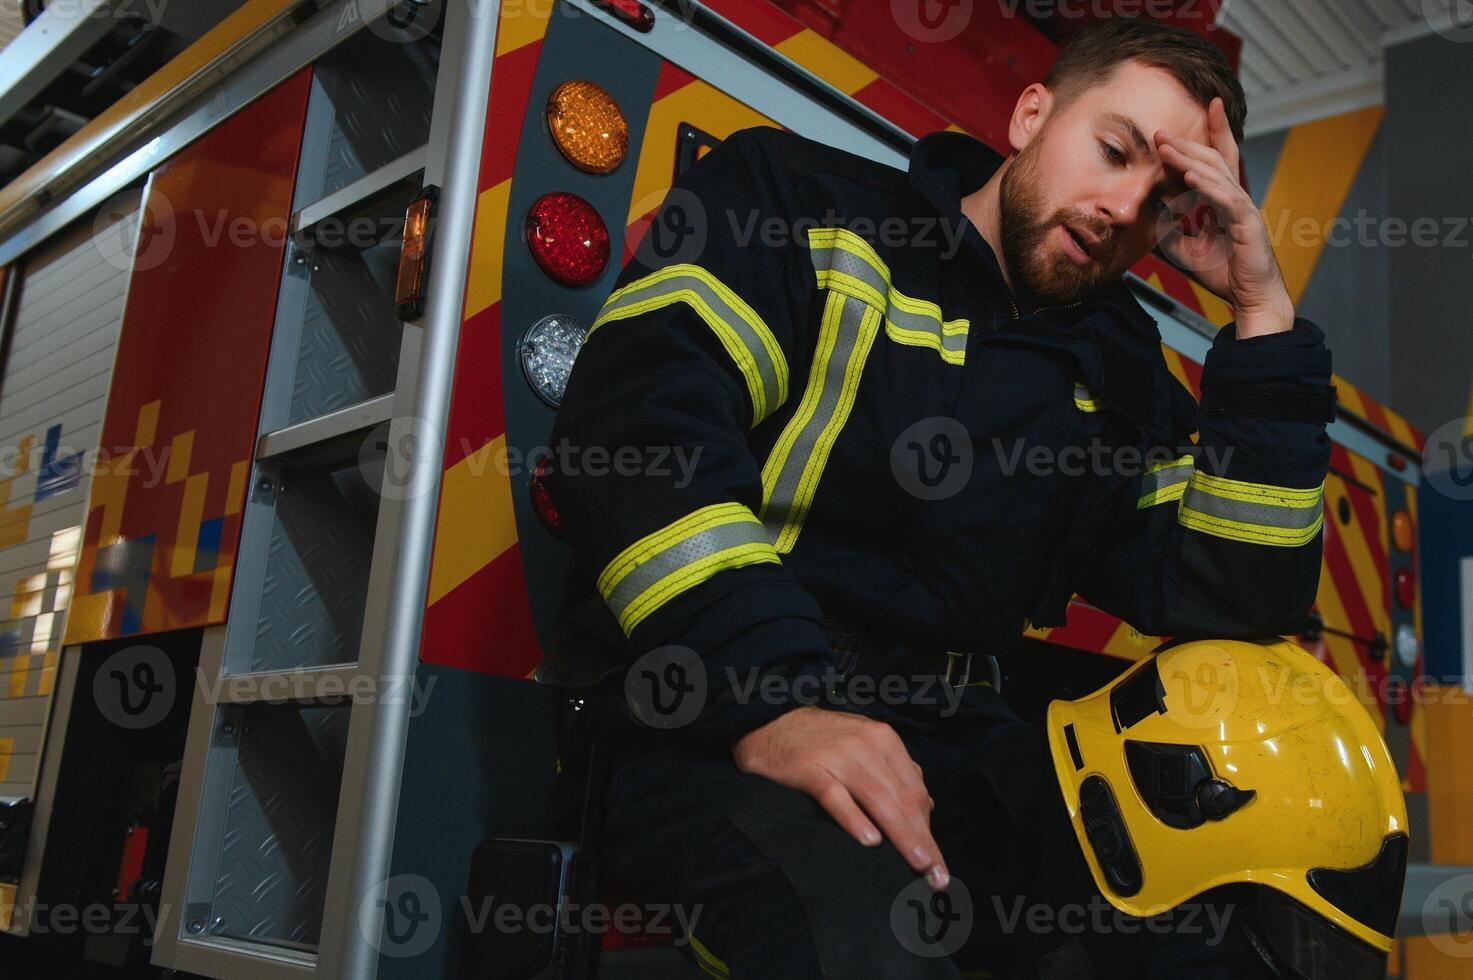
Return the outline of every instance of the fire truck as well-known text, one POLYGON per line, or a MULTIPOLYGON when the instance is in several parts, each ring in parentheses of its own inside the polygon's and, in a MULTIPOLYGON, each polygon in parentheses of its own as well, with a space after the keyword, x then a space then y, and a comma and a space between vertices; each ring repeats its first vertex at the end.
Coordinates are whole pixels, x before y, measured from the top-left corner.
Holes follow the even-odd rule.
MULTIPOLYGON (((0 193, 0 429, 0 582, 12 597, 0 667, 0 931, 0 957, 16 962, 40 948, 58 964, 84 961, 220 978, 455 976, 466 957, 472 855, 484 840, 544 840, 566 696, 537 676, 568 598, 572 557, 535 475, 579 340, 678 173, 732 132, 757 124, 785 128, 899 168, 919 135, 954 128, 1000 146, 1017 91, 1043 75, 1067 26, 990 5, 812 0, 250 0, 0 193)), ((1300 642, 1364 691, 1402 769, 1418 862, 1429 862, 1428 790, 1453 747, 1430 741, 1424 698, 1409 697, 1421 672, 1417 497, 1423 436, 1398 415, 1340 378, 1326 506, 1324 565, 1315 613, 1300 642)), ((999 670, 1004 689, 1080 695, 1160 643, 1076 599, 1065 627, 1028 631, 1029 657, 999 670)), ((1226 307, 1174 267, 1148 257, 1129 280, 1160 326, 1169 366, 1192 391, 1226 307)), ((526 961, 545 966, 556 941, 534 938, 526 961)), ((629 963, 663 951, 630 939, 629 963)), ((1427 978, 1454 958, 1426 949, 1427 978)))

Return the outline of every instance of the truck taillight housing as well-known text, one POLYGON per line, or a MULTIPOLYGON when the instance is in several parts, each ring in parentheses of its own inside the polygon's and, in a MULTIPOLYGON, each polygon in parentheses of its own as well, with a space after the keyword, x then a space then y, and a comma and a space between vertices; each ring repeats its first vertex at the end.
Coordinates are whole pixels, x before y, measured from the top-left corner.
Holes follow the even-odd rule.
POLYGON ((1404 609, 1411 609, 1415 599, 1415 578, 1410 569, 1404 567, 1396 570, 1394 577, 1394 588, 1397 604, 1404 609))
POLYGON ((396 279, 394 298, 398 319, 407 320, 419 316, 424 309, 427 260, 431 227, 432 209, 439 190, 433 186, 427 186, 422 195, 410 203, 406 211, 399 264, 396 279))
POLYGON ((587 285, 597 279, 607 266, 610 255, 610 237, 606 226, 595 208, 583 198, 567 192, 553 192, 538 198, 529 209, 526 222, 526 239, 535 261, 551 277, 564 285, 577 286, 587 285))
POLYGON ((1406 510, 1397 510, 1392 517, 1392 534, 1393 542, 1398 549, 1403 552, 1410 552, 1414 544, 1414 525, 1410 516, 1406 510))
POLYGON ((592 82, 581 80, 569 80, 559 85, 550 96, 547 109, 548 126, 555 145, 574 166, 589 173, 606 174, 616 169, 628 153, 628 125, 614 98, 603 88, 592 82))
POLYGON ((654 25, 654 14, 650 8, 637 0, 592 0, 597 6, 607 11, 631 27, 641 32, 649 32, 654 25))
POLYGON ((523 336, 520 348, 520 356, 525 378, 536 394, 553 409, 559 407, 575 361, 586 333, 586 326, 576 317, 565 314, 551 314, 535 322, 523 336))
POLYGON ((556 507, 546 484, 546 480, 551 471, 551 461, 546 457, 542 457, 535 465, 529 484, 529 488, 534 512, 545 528, 556 537, 564 540, 566 536, 562 518, 556 507))

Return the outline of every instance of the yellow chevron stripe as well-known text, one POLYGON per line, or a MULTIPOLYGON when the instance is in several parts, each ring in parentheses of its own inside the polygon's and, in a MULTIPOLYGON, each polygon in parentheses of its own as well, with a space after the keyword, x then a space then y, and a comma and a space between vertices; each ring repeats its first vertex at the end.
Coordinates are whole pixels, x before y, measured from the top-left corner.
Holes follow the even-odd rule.
MULTIPOLYGON (((1336 530, 1345 549, 1356 583, 1371 614, 1375 628, 1389 634, 1389 612, 1386 606, 1386 591, 1382 579, 1383 571, 1376 567, 1367 540, 1367 529, 1361 527, 1358 512, 1348 526, 1335 519, 1336 530)), ((1339 495, 1348 492, 1343 482, 1331 473, 1330 478, 1336 480, 1338 493, 1334 499, 1338 501, 1339 495)), ((1362 474, 1356 472, 1356 478, 1363 479, 1362 474)), ((1370 533, 1378 533, 1378 529, 1371 528, 1370 533)), ((1377 483, 1368 481, 1372 487, 1377 483)))
POLYGON ((1106 654, 1134 661, 1142 660, 1149 655, 1151 650, 1160 644, 1161 638, 1147 635, 1122 621, 1106 643, 1102 652, 1106 654))
POLYGON ((1230 305, 1212 293, 1194 279, 1188 281, 1202 309, 1204 317, 1217 326, 1222 327, 1234 320, 1234 314, 1230 305))
POLYGON ((1382 105, 1293 127, 1286 138, 1276 168, 1264 196, 1263 213, 1271 234, 1275 237, 1276 250, 1290 296, 1296 304, 1300 301, 1324 248, 1329 223, 1340 214, 1353 181, 1378 130, 1384 113, 1382 105), (1312 244, 1299 247, 1287 232, 1307 218, 1316 230, 1312 244))
POLYGON ((513 511, 511 482, 506 472, 506 439, 504 433, 445 471, 443 477, 427 599, 427 605, 432 605, 517 543, 517 533, 513 511))
MULTIPOLYGON (((1367 682, 1354 641, 1348 638, 1326 633, 1322 638, 1332 667, 1359 696, 1367 689, 1367 682)), ((1348 624, 1348 618, 1334 578, 1327 566, 1322 568, 1316 599, 1316 605, 1326 623, 1342 628, 1348 624)), ((1380 711, 1370 710, 1370 714, 1380 729, 1384 731, 1385 719, 1380 711)))
POLYGON ((703 81, 694 81, 657 100, 651 105, 631 193, 627 225, 657 208, 668 191, 675 168, 678 128, 682 122, 689 122, 718 139, 724 139, 735 131, 759 125, 776 126, 776 122, 703 81))
POLYGON ((547 29, 553 3, 549 2, 544 4, 526 3, 503 6, 497 28, 496 51, 497 57, 542 39, 547 29))
POLYGON ((471 318, 500 301, 502 294, 503 253, 511 180, 507 179, 483 191, 478 195, 465 293, 463 320, 471 318))
POLYGON ((870 84, 879 77, 877 73, 849 54, 811 29, 806 28, 775 46, 776 50, 847 94, 852 94, 870 84))

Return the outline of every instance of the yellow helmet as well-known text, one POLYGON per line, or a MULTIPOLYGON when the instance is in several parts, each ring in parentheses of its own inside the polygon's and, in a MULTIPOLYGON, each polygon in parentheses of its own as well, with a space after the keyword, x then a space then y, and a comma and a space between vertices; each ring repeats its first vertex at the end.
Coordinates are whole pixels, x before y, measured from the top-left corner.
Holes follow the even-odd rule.
POLYGON ((1052 702, 1047 713, 1053 762, 1074 829, 1097 886, 1112 906, 1141 918, 1162 913, 1219 886, 1256 885, 1259 953, 1310 978, 1383 977, 1398 914, 1407 861, 1407 819, 1399 778, 1382 737, 1366 710, 1334 672, 1291 642, 1195 641, 1166 648, 1085 699, 1052 702))

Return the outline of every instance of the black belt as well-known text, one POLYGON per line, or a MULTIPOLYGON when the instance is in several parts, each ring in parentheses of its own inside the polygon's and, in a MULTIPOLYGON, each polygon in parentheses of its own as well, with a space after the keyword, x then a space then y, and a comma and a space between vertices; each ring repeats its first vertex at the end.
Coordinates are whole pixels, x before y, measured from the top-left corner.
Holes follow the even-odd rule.
POLYGON ((901 649, 921 664, 925 673, 934 675, 955 686, 964 686, 984 677, 992 677, 993 673, 987 658, 976 651, 950 651, 937 648, 919 648, 884 638, 872 630, 860 630, 830 618, 825 625, 831 646, 843 669, 865 662, 892 655, 901 649))

